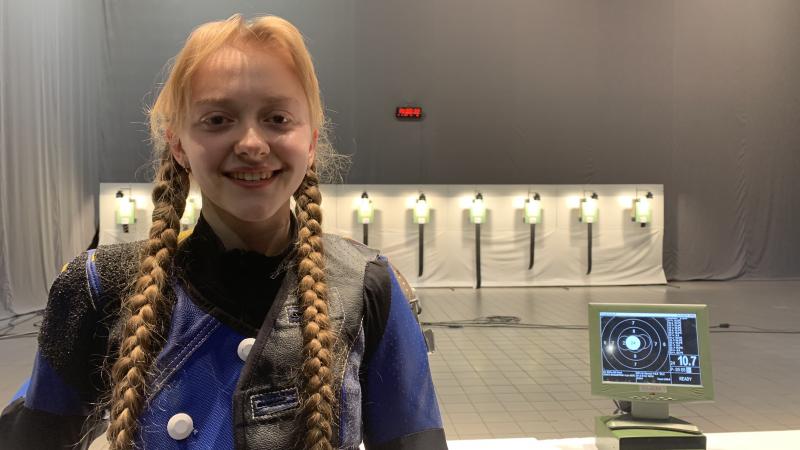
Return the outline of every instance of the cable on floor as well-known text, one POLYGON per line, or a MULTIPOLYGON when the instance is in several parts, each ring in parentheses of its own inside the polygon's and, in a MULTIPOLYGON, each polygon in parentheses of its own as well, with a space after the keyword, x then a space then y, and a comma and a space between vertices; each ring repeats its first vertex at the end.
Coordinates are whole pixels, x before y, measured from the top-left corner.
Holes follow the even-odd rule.
MULTIPOLYGON (((587 330, 589 326, 569 324, 560 325, 529 323, 523 323, 519 317, 515 316, 484 316, 473 319, 446 321, 429 322, 425 321, 420 322, 422 326, 437 327, 460 328, 472 327, 485 328, 519 328, 540 329, 563 330, 587 330)), ((800 330, 776 329, 772 329, 762 328, 744 324, 722 323, 709 327, 711 333, 779 334, 800 334, 800 330), (748 328, 744 330, 731 328, 748 328)))

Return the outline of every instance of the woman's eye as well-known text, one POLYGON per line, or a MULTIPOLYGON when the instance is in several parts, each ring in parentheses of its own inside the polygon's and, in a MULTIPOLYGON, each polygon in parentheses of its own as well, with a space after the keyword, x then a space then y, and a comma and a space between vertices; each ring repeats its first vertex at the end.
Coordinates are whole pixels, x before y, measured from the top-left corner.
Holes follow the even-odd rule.
POLYGON ((203 120, 202 122, 208 125, 213 126, 220 126, 226 124, 228 119, 223 116, 219 115, 214 115, 216 116, 211 116, 203 120))
POLYGON ((289 123, 289 120, 287 116, 280 114, 274 114, 268 118, 268 121, 273 124, 282 125, 289 123))

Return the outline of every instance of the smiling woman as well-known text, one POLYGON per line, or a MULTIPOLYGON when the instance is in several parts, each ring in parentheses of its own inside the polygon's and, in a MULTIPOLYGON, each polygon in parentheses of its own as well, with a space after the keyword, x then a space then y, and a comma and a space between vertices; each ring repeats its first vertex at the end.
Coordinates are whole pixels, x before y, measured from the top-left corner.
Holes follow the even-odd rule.
POLYGON ((311 59, 299 31, 286 20, 269 16, 246 22, 239 16, 202 25, 190 35, 150 113, 157 171, 153 193, 153 224, 147 241, 102 247, 77 257, 56 280, 50 294, 30 389, 4 411, 0 421, 0 448, 49 449, 69 445, 85 446, 95 436, 115 450, 138 448, 177 449, 297 449, 357 448, 362 441, 368 449, 446 449, 446 445, 423 338, 391 266, 377 251, 322 231, 318 168, 331 154, 318 84, 311 59), (179 223, 191 182, 198 183, 204 202, 197 226, 188 238, 178 241, 179 223), (289 208, 291 196, 297 201, 294 213, 289 208))
POLYGON ((289 216, 275 212, 288 209, 288 202, 314 161, 318 129, 312 127, 309 102, 306 101, 304 89, 292 68, 291 57, 284 51, 265 49, 248 42, 238 43, 234 42, 219 49, 200 65, 192 77, 187 120, 174 129, 168 126, 166 131, 172 156, 185 168, 191 168, 193 180, 197 182, 203 195, 204 215, 227 247, 243 244, 273 255, 287 246, 289 216), (274 235, 273 242, 264 242, 264 235, 274 235), (279 233, 266 234, 271 230, 283 230, 279 233))

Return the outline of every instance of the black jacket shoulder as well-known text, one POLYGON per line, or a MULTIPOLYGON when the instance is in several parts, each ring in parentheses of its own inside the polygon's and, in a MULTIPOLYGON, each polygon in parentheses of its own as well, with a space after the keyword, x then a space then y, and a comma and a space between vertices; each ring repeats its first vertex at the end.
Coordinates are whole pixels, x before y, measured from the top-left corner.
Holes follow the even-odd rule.
POLYGON ((83 252, 67 264, 51 286, 39 336, 39 353, 69 384, 76 387, 81 393, 90 397, 98 387, 99 363, 108 353, 107 341, 109 330, 117 319, 122 298, 126 294, 138 267, 140 251, 144 246, 144 240, 130 243, 99 246, 93 253, 83 252))

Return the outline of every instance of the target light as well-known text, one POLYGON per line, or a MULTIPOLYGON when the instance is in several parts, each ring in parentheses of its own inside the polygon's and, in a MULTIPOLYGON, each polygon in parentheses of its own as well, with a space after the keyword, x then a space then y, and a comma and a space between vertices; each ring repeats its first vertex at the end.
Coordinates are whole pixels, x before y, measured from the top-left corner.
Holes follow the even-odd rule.
POLYGON ((424 193, 420 193, 414 204, 412 213, 413 217, 413 222, 418 225, 419 232, 418 243, 419 247, 418 254, 418 277, 422 277, 424 266, 424 232, 425 224, 430 223, 430 206, 424 193))
POLYGON ((115 196, 116 197, 117 205, 115 217, 115 223, 123 226, 123 232, 128 233, 129 231, 129 225, 135 223, 136 202, 130 195, 126 197, 122 190, 118 190, 115 196))
POLYGON ((363 192, 357 203, 358 207, 357 209, 358 219, 359 223, 364 224, 368 224, 374 222, 374 207, 373 203, 369 198, 367 192, 363 192))
POLYGON ((479 191, 472 200, 470 208, 470 222, 475 225, 476 264, 476 289, 481 288, 481 224, 485 223, 487 214, 486 207, 482 194, 479 191))
POLYGON ((541 199, 539 193, 535 193, 532 197, 528 193, 528 197, 524 199, 523 208, 523 222, 530 225, 530 245, 528 270, 532 269, 534 264, 535 254, 536 224, 541 223, 542 217, 541 199))
POLYGON ((541 223, 542 219, 541 199, 539 194, 535 193, 533 197, 529 197, 525 199, 524 210, 524 215, 523 219, 525 224, 537 224, 541 223))
POLYGON ((638 198, 634 199, 632 221, 637 222, 643 227, 652 222, 652 202, 653 196, 652 192, 648 192, 645 197, 638 198))
POLYGON ((481 224, 486 222, 486 217, 487 215, 485 203, 483 197, 481 193, 477 193, 475 197, 472 201, 472 204, 470 208, 470 222, 474 224, 481 224))
POLYGON ((374 206, 365 190, 357 201, 357 215, 359 223, 361 223, 363 228, 363 244, 368 246, 369 234, 369 224, 374 222, 374 206))
POLYGON ((428 202, 424 193, 420 193, 419 197, 416 201, 414 205, 413 212, 413 223, 418 224, 425 224, 430 222, 430 206, 428 202))
POLYGON ((591 196, 587 198, 582 198, 580 206, 580 212, 579 221, 590 224, 598 221, 599 212, 598 201, 598 194, 593 192, 591 196))
POLYGON ((587 262, 588 266, 586 275, 592 274, 592 239, 593 238, 592 225, 597 222, 599 213, 598 200, 598 195, 594 191, 590 197, 581 199, 579 221, 587 224, 588 239, 587 254, 587 262))

